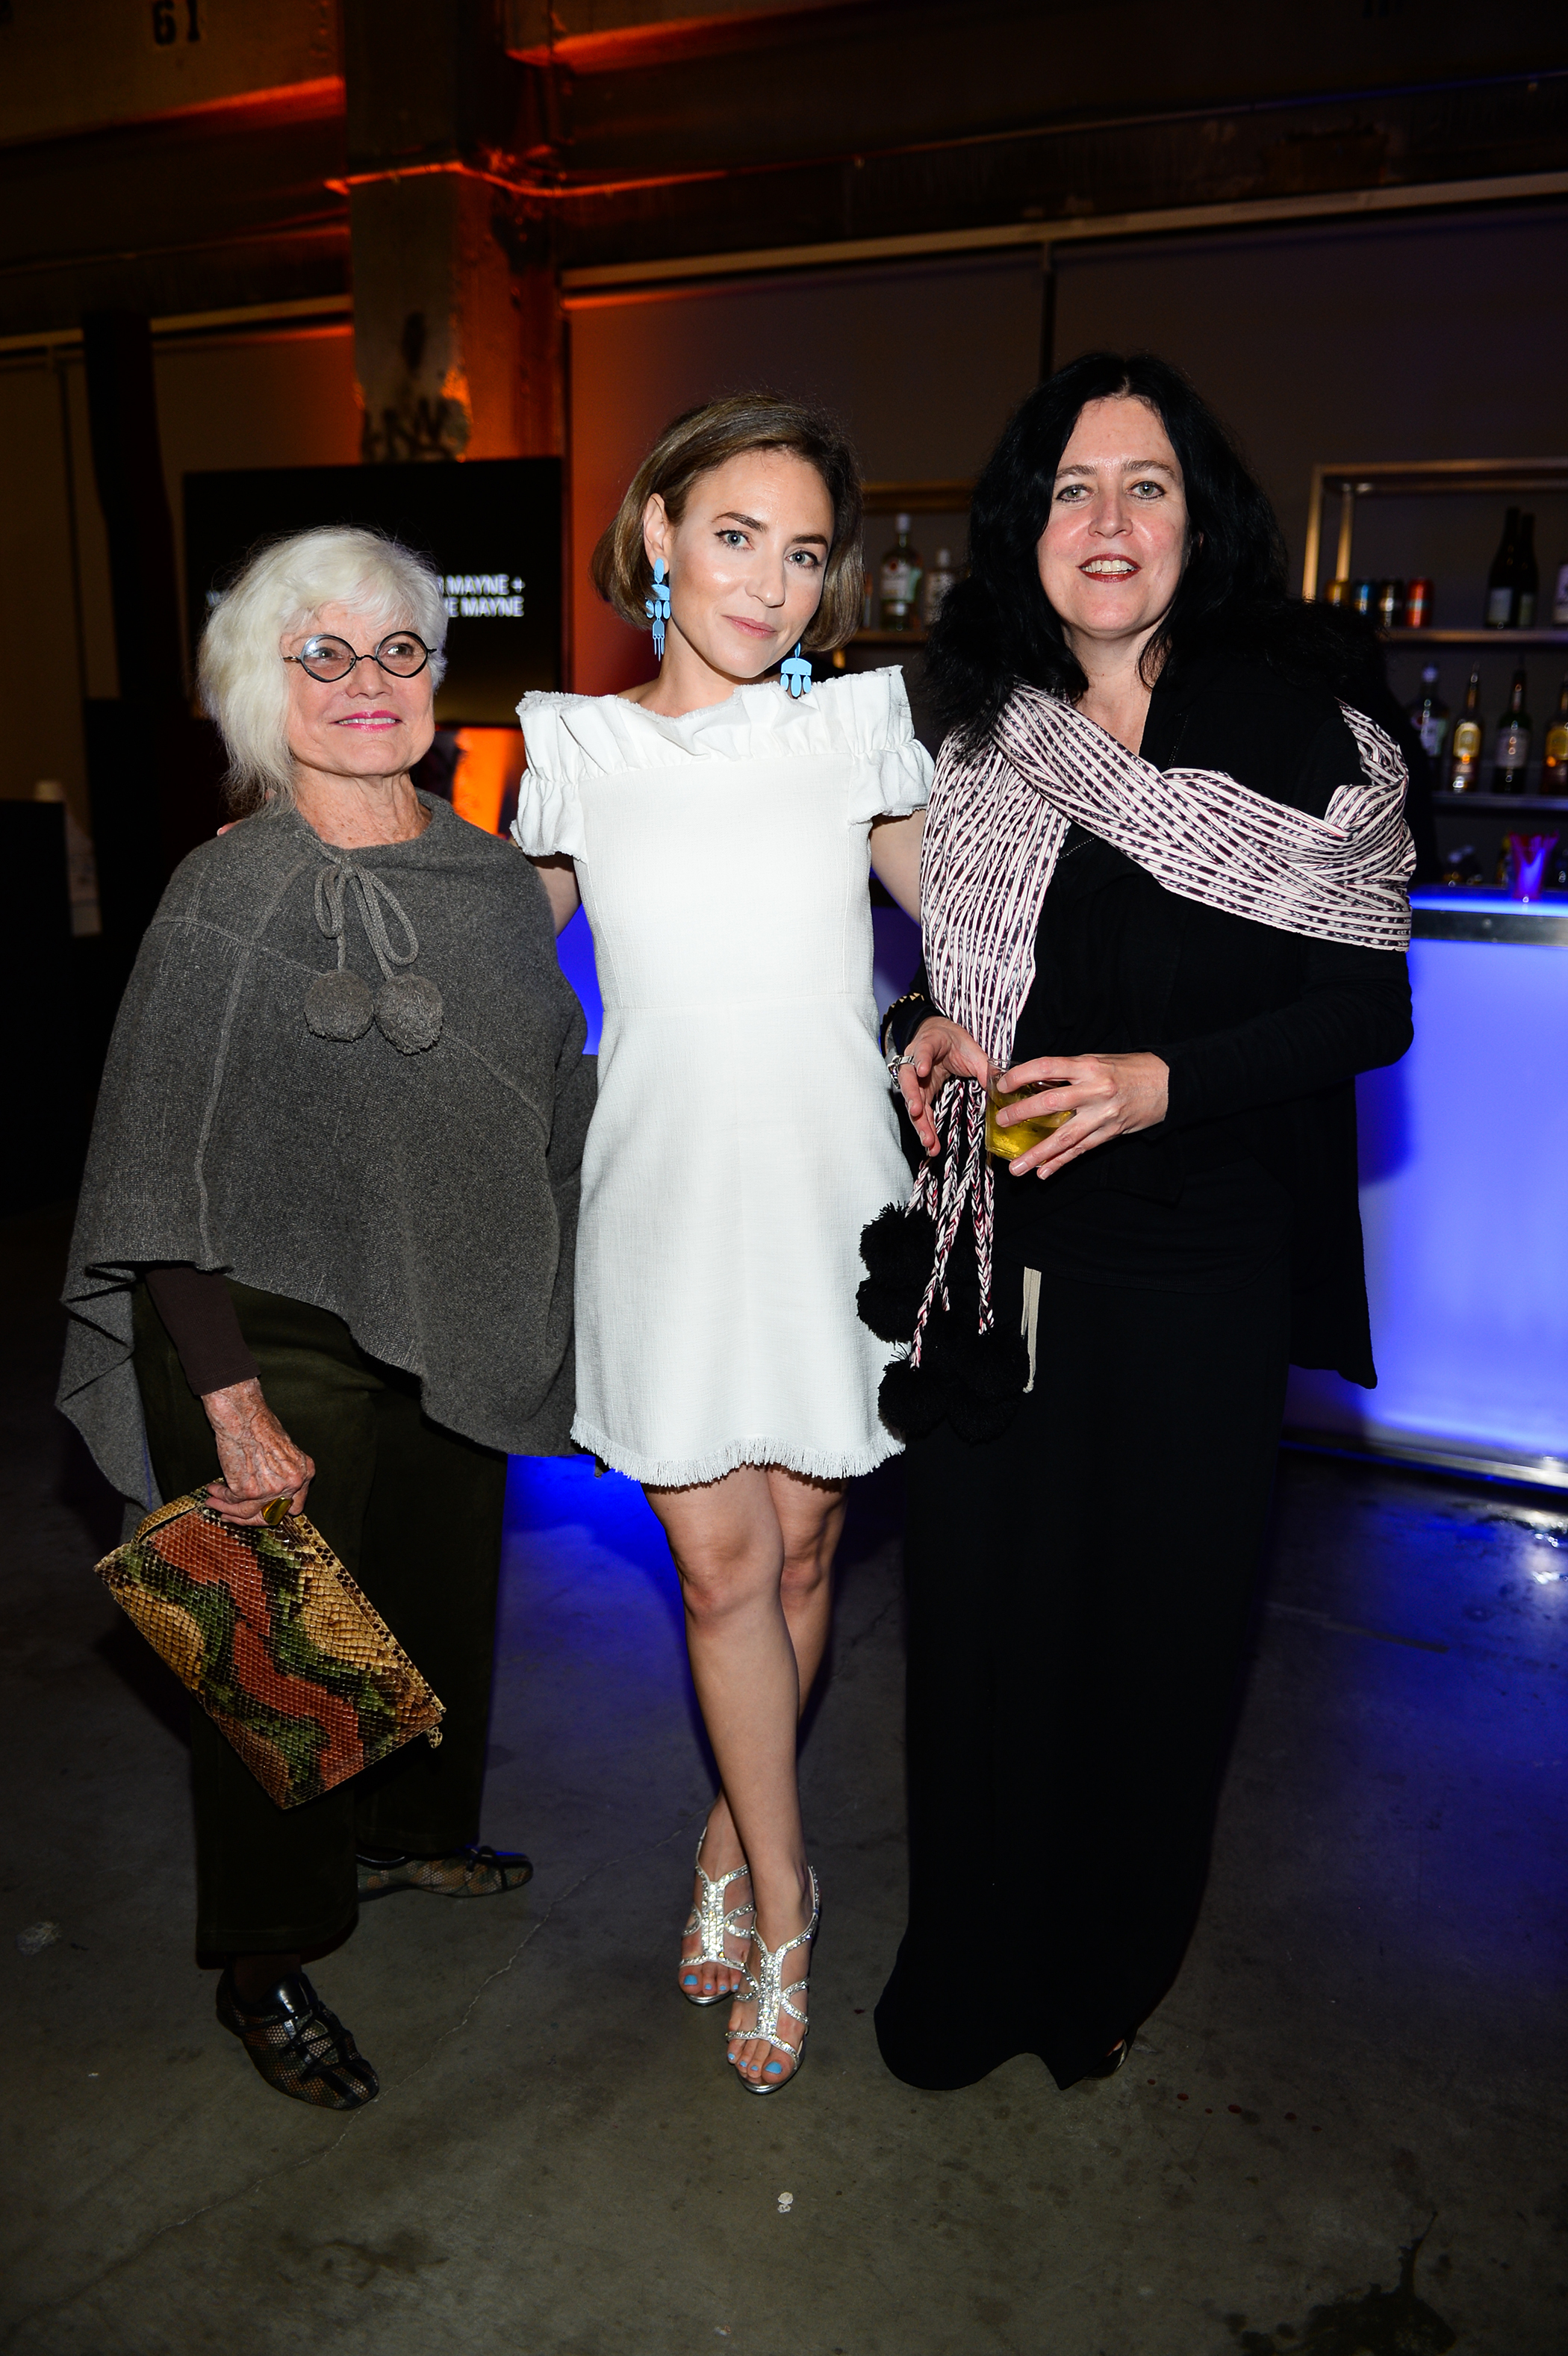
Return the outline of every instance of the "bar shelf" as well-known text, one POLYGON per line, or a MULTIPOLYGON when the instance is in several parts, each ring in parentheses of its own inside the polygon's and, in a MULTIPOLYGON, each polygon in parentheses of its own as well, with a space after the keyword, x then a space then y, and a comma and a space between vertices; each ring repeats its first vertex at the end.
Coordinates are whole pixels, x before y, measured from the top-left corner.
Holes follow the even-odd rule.
POLYGON ((1568 627, 1446 629, 1443 628, 1408 628, 1401 626, 1379 632, 1383 641, 1391 645, 1497 648, 1560 647, 1568 648, 1568 627))
POLYGON ((1515 813, 1527 815, 1536 813, 1568 814, 1568 798, 1543 796, 1539 794, 1504 795, 1484 792, 1438 790, 1432 795, 1433 806, 1447 811, 1472 809, 1481 814, 1493 815, 1515 813))
MULTIPOLYGON (((1322 541, 1322 507, 1327 495, 1338 493, 1339 500, 1338 547, 1331 578, 1350 580, 1355 517, 1359 499, 1371 497, 1446 496, 1470 494, 1568 492, 1568 457, 1380 462, 1360 466, 1339 463, 1315 466, 1311 473, 1301 593, 1307 602, 1317 598, 1322 541)), ((1390 631, 1390 641, 1417 644, 1568 644, 1568 632, 1548 630, 1542 633, 1499 631, 1453 634, 1441 631, 1390 631)))

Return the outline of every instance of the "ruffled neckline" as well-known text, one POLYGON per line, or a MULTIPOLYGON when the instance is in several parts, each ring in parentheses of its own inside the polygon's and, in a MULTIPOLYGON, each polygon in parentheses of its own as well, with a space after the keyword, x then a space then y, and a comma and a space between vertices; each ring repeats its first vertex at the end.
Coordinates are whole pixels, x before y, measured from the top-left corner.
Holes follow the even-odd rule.
POLYGON ((775 680, 740 686, 726 701, 671 718, 618 695, 593 697, 543 691, 525 695, 517 709, 533 767, 646 768, 677 766, 691 760, 727 760, 804 754, 874 759, 913 737, 901 671, 891 667, 869 672, 836 675, 814 682, 810 692, 795 700, 775 680))

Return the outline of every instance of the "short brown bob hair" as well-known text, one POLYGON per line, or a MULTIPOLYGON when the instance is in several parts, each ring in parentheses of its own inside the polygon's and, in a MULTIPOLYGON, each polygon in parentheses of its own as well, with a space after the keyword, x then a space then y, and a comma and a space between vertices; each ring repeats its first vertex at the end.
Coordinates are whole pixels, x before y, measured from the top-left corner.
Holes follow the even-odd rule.
POLYGON ((695 483, 732 458, 754 449, 792 451, 816 468, 827 487, 834 509, 834 529, 819 605, 801 641, 807 651, 827 651, 848 641, 861 620, 863 591, 861 480, 856 455, 837 421, 817 406, 764 390, 729 395, 690 410, 673 421, 644 460, 624 494, 617 514, 594 548, 589 571, 595 588, 622 618, 638 628, 647 626, 645 604, 652 586, 651 568, 644 545, 644 518, 649 498, 659 495, 672 521, 678 523, 695 483))

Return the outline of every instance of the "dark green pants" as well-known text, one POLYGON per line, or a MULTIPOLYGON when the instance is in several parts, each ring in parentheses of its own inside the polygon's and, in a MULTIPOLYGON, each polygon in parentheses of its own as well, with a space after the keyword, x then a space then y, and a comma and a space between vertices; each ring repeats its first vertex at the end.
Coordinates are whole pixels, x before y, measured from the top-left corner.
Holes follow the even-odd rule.
MULTIPOLYGON (((447 1707, 439 1750, 420 1739, 323 1796, 288 1811, 276 1807, 202 1710, 191 1708, 197 1858, 197 1952, 284 1952, 329 1943, 355 1924, 357 1845, 437 1857, 477 1839, 488 1714, 507 1458, 432 1424, 421 1411, 416 1380, 364 1355, 339 1317, 285 1298, 230 1284, 241 1327, 259 1365, 265 1398, 291 1436, 316 1462, 306 1511, 447 1707)), ((166 1499, 219 1475, 211 1428, 144 1288, 135 1300, 135 1365, 155 1474, 166 1499)))

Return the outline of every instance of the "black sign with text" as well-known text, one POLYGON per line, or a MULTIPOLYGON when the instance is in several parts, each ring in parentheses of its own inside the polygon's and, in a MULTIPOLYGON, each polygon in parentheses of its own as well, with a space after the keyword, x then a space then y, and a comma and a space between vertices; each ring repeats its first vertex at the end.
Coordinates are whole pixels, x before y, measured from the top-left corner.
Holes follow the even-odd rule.
POLYGON ((214 600, 260 544, 301 530, 335 523, 364 525, 385 531, 430 559, 441 578, 448 612, 447 669, 434 709, 442 724, 515 724, 515 707, 523 691, 561 685, 561 467, 554 457, 379 466, 351 466, 189 473, 183 478, 187 618, 193 651, 214 600))

